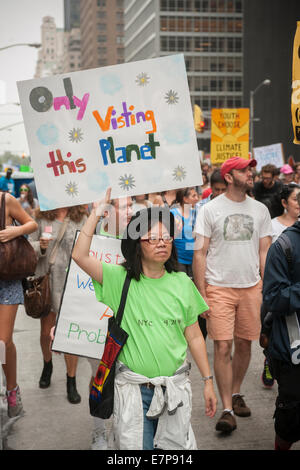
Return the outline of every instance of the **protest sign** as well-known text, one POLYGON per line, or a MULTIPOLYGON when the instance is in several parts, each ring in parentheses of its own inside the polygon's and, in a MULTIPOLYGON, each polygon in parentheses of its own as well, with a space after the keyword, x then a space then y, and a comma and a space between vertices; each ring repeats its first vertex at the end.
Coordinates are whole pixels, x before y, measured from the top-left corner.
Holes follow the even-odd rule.
POLYGON ((279 168, 284 164, 283 148, 281 143, 277 144, 272 145, 253 148, 253 156, 257 162, 256 170, 259 172, 264 165, 268 164, 272 164, 279 168))
POLYGON ((297 21, 297 26, 295 35, 294 39, 293 50, 293 55, 292 78, 292 87, 291 104, 292 124, 294 133, 294 137, 293 144, 300 144, 300 81, 300 21, 297 21))
MULTIPOLYGON (((53 351, 59 352, 97 359, 102 357, 106 336, 108 318, 113 315, 112 310, 106 305, 97 301, 95 295, 92 279, 71 259, 66 280, 59 313, 56 324, 55 333, 55 337, 52 346, 53 351)), ((120 264, 124 261, 121 251, 121 240, 103 236, 95 235, 92 240, 90 251, 90 256, 94 256, 105 263, 120 264)), ((78 231, 75 240, 76 240, 79 234, 78 231)))
POLYGON ((169 56, 94 69, 80 71, 38 79, 18 82, 18 88, 40 207, 42 211, 73 205, 84 204, 99 200, 108 187, 112 187, 112 198, 155 192, 202 184, 201 171, 189 90, 183 53, 169 56))
POLYGON ((211 114, 211 163, 214 165, 220 165, 228 159, 234 156, 238 156, 249 160, 249 108, 239 108, 237 109, 212 109, 211 114))

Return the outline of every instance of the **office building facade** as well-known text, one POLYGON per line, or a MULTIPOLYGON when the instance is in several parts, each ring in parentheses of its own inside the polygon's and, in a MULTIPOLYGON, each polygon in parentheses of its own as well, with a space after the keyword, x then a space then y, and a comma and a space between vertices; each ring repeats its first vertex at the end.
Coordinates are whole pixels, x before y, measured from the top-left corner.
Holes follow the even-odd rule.
POLYGON ((250 91, 254 91, 266 78, 271 81, 271 85, 260 87, 254 95, 254 114, 255 120, 253 124, 254 130, 254 147, 258 147, 280 143, 282 143, 285 161, 292 155, 296 161, 300 161, 300 146, 293 143, 293 138, 291 108, 293 44, 297 23, 300 19, 300 0, 290 0, 286 2, 279 0, 246 0, 244 12, 244 104, 247 108, 250 103, 250 91))
POLYGON ((94 68, 109 65, 114 65, 118 63, 123 63, 124 59, 124 45, 123 22, 123 0, 80 0, 80 15, 81 47, 81 65, 83 69, 94 68))
POLYGON ((41 28, 41 47, 38 52, 38 57, 35 74, 35 78, 47 77, 58 73, 62 73, 63 69, 64 51, 64 30, 56 27, 54 18, 50 16, 43 17, 41 28))
MULTIPOLYGON (((137 0, 125 0, 124 12, 125 56, 126 62, 179 53, 184 53, 192 105, 197 104, 201 107, 205 115, 209 116, 211 108, 233 108, 242 106, 243 96, 243 0, 148 0, 141 2, 137 0)), ((209 138, 209 129, 201 136, 209 138)))

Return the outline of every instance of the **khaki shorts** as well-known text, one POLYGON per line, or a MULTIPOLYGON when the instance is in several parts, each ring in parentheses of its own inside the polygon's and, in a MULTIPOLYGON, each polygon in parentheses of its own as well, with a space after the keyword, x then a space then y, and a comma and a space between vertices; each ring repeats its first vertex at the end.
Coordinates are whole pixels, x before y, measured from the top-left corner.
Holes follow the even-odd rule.
POLYGON ((210 313, 207 322, 207 329, 209 337, 215 340, 231 340, 236 337, 248 340, 255 340, 259 338, 261 326, 260 315, 260 311, 262 300, 262 280, 257 285, 247 288, 231 288, 208 285, 206 287, 207 302, 210 308, 210 313))

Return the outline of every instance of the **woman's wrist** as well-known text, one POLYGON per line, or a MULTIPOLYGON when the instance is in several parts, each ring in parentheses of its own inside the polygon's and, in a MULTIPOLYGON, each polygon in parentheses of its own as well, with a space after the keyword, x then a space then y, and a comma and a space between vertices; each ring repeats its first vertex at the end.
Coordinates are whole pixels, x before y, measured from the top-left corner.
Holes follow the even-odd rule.
POLYGON ((208 383, 213 383, 213 375, 210 375, 202 377, 203 382, 204 380, 205 385, 208 383))

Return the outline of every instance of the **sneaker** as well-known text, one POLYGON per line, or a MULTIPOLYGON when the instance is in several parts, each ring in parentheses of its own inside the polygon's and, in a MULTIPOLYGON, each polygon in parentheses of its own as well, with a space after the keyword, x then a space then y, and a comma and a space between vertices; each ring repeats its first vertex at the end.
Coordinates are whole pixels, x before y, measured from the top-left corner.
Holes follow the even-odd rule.
POLYGON ((264 362, 264 367, 263 372, 261 376, 261 379, 263 383, 264 387, 268 388, 272 388, 274 384, 274 379, 271 374, 269 367, 269 365, 267 359, 265 359, 264 362))
POLYGON ((234 395, 232 398, 232 405, 235 416, 236 415, 240 417, 247 417, 251 415, 251 411, 249 407, 247 407, 243 398, 243 395, 234 395))
POLYGON ((22 414, 23 409, 20 392, 19 386, 18 385, 17 389, 9 392, 6 392, 7 401, 8 405, 8 414, 9 418, 13 418, 21 414, 22 414))
POLYGON ((108 446, 106 436, 106 432, 102 430, 100 430, 94 429, 93 432, 92 439, 92 443, 90 449, 91 450, 107 450, 108 446))
POLYGON ((223 411, 223 412, 216 425, 216 430, 222 432, 229 433, 236 429, 236 426, 237 428, 235 417, 229 412, 231 411, 223 411))

